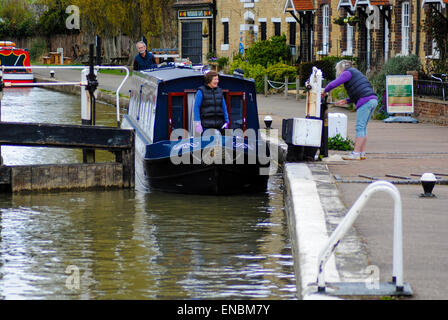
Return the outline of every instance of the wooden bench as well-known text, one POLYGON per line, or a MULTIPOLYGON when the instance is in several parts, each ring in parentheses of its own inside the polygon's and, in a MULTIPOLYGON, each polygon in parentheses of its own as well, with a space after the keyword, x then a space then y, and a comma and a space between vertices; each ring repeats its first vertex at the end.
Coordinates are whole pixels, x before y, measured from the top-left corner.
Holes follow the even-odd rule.
POLYGON ((43 64, 51 64, 51 60, 49 56, 43 56, 42 59, 43 60, 43 64))

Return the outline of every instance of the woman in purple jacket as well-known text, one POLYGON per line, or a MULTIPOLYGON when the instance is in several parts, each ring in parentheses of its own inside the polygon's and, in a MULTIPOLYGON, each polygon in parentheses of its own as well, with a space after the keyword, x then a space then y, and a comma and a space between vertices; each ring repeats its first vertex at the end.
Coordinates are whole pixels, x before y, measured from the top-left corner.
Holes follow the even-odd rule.
POLYGON ((352 151, 349 155, 341 157, 345 160, 361 160, 366 159, 365 151, 367 139, 367 125, 378 103, 376 94, 367 78, 358 70, 352 66, 352 62, 347 60, 341 60, 336 65, 336 74, 337 78, 326 86, 322 94, 322 97, 335 88, 343 84, 348 94, 349 98, 338 101, 335 105, 342 106, 350 103, 354 103, 356 107, 356 134, 354 151, 352 151))

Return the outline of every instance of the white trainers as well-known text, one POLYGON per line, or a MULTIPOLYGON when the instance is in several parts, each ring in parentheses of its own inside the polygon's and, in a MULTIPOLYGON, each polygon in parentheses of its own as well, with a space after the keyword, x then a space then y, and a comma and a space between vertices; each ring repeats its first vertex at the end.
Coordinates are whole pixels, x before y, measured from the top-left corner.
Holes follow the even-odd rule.
POLYGON ((361 152, 360 154, 360 158, 361 160, 365 160, 366 158, 366 153, 365 152, 361 152))
POLYGON ((342 159, 345 160, 361 160, 361 154, 356 152, 352 152, 345 156, 342 156, 342 159))

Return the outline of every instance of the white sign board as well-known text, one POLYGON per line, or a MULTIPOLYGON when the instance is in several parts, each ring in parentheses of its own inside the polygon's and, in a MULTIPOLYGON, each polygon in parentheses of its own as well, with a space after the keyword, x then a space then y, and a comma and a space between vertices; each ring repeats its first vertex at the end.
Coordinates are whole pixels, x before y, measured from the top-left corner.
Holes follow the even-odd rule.
POLYGON ((386 86, 387 112, 392 114, 395 113, 414 113, 413 84, 413 75, 387 75, 386 78, 386 86))

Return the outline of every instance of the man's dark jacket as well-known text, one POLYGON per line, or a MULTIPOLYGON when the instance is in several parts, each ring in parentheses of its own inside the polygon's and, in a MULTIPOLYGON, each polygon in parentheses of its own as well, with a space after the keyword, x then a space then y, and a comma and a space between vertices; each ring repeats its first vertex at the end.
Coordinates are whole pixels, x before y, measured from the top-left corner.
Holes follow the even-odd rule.
POLYGON ((143 70, 154 68, 156 65, 153 54, 148 51, 146 51, 146 56, 143 58, 140 53, 136 55, 134 62, 134 68, 132 68, 136 71, 143 70))

